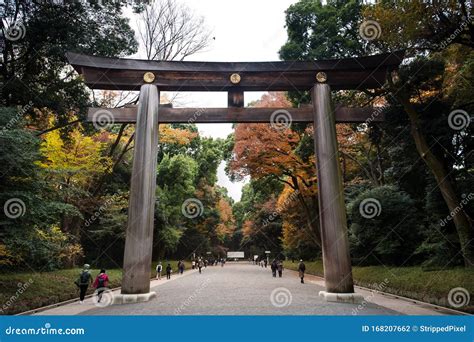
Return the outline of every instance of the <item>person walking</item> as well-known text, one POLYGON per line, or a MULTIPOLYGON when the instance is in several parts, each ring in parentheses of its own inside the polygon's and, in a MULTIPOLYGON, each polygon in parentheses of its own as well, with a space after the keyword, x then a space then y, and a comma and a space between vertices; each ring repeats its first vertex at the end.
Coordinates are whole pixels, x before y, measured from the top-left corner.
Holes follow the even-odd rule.
POLYGON ((305 266, 305 265, 302 259, 300 259, 300 262, 298 267, 299 275, 302 285, 304 282, 305 266))
POLYGON ((202 272, 203 263, 202 260, 199 260, 197 264, 198 270, 199 268, 199 273, 203 273, 202 272))
POLYGON ((277 265, 276 260, 273 260, 271 264, 271 269, 273 277, 277 277, 276 276, 277 265))
POLYGON ((179 268, 179 273, 181 274, 185 273, 184 272, 185 265, 183 261, 179 261, 181 262, 179 268))
POLYGON ((93 287, 97 289, 98 304, 101 301, 103 293, 107 289, 109 282, 109 278, 107 274, 106 273, 105 269, 101 269, 100 273, 99 274, 96 278, 94 282, 93 287))
POLYGON ((195 269, 196 264, 195 260, 192 260, 192 269, 195 269))
POLYGON ((277 268, 279 277, 282 277, 283 267, 283 262, 279 260, 277 263, 277 268))
POLYGON ((264 267, 267 268, 267 263, 268 263, 266 258, 265 260, 264 258, 264 267))
POLYGON ((171 279, 171 275, 172 269, 171 264, 170 266, 169 262, 166 268, 167 279, 171 279))
POLYGON ((160 280, 161 279, 161 275, 163 268, 162 264, 160 261, 156 267, 156 279, 160 280))
POLYGON ((75 283, 78 287, 80 291, 80 303, 83 304, 84 300, 88 287, 92 282, 92 277, 90 273, 90 265, 88 264, 84 264, 83 269, 81 273, 75 283))

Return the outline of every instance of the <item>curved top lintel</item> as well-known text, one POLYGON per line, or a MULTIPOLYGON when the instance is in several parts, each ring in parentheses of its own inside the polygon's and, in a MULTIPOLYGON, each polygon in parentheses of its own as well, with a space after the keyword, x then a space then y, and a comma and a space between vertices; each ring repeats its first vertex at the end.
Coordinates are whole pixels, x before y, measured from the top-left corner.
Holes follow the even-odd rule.
POLYGON ((314 84, 316 72, 324 71, 328 77, 328 83, 336 89, 347 89, 368 88, 381 86, 384 82, 385 73, 398 67, 404 56, 404 50, 396 52, 363 57, 313 61, 240 62, 207 62, 185 61, 153 61, 145 60, 94 56, 68 52, 66 56, 69 62, 79 73, 84 75, 86 83, 90 88, 99 89, 136 90, 143 81, 143 73, 152 72, 155 76, 155 82, 162 90, 183 91, 189 90, 210 91, 228 90, 237 86, 229 82, 229 74, 238 73, 242 76, 242 81, 237 85, 242 91, 261 90, 307 90, 314 84))

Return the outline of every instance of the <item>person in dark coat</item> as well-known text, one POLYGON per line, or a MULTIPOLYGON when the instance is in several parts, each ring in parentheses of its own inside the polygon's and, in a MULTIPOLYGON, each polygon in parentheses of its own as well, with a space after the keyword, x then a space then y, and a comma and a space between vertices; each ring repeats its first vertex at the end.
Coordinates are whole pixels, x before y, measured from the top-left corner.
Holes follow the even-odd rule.
POLYGON ((166 268, 167 279, 170 279, 171 277, 172 268, 170 264, 168 263, 167 267, 166 268))
POLYGON ((305 266, 305 265, 302 259, 300 259, 300 262, 298 267, 299 275, 302 285, 304 282, 305 266))
POLYGON ((282 277, 283 266, 283 262, 282 261, 278 261, 277 264, 277 268, 279 277, 282 277))
POLYGON ((89 264, 85 264, 81 273, 75 283, 78 287, 80 291, 80 303, 83 304, 86 293, 90 284, 92 284, 92 277, 90 273, 90 266, 89 264))
POLYGON ((276 260, 273 260, 271 264, 271 269, 273 277, 276 277, 277 264, 276 260))

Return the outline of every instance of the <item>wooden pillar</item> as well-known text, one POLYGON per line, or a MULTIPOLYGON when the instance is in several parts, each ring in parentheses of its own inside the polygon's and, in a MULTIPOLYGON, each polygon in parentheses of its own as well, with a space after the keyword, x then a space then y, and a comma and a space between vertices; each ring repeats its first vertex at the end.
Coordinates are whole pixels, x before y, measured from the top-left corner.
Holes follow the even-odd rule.
POLYGON ((228 93, 228 107, 231 108, 240 108, 244 107, 244 92, 239 90, 229 90, 228 93))
MULTIPOLYGON (((327 293, 353 293, 354 290, 347 232, 347 222, 340 168, 338 154, 334 111, 331 102, 330 85, 323 83, 318 83, 313 86, 312 93, 314 124, 314 136, 318 182, 319 211, 322 243, 324 274, 327 293)), ((322 82, 326 80, 323 73, 322 82)))
POLYGON ((154 218, 158 134, 158 119, 159 97, 157 86, 150 84, 141 85, 135 133, 135 142, 128 215, 128 221, 125 246, 122 287, 121 294, 144 294, 150 292, 150 276, 152 256, 152 250, 154 218))

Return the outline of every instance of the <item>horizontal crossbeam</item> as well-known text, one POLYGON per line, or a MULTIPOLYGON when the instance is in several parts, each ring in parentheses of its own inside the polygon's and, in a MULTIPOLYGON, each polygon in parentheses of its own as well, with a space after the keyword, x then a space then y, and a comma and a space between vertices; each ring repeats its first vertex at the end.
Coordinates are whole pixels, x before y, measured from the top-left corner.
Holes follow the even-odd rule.
POLYGON ((101 57, 72 53, 67 53, 67 59, 77 72, 83 75, 86 85, 92 89, 127 90, 138 90, 144 82, 144 76, 147 72, 147 81, 157 86, 160 91, 302 91, 310 90, 314 86, 317 73, 324 73, 327 82, 333 90, 352 89, 380 88, 385 82, 387 72, 397 69, 404 56, 403 50, 395 52, 364 57, 311 61, 240 62, 219 62, 155 61, 101 57))
MULTIPOLYGON (((313 122, 313 111, 312 107, 293 108, 173 108, 160 106, 158 117, 159 123, 268 123, 275 122, 279 120, 295 122, 313 122)), ((87 121, 94 122, 135 123, 137 115, 137 107, 126 107, 124 108, 89 108, 87 121)), ((352 108, 340 106, 335 108, 335 114, 336 122, 343 123, 382 122, 384 118, 384 114, 370 107, 358 108, 352 108)))

